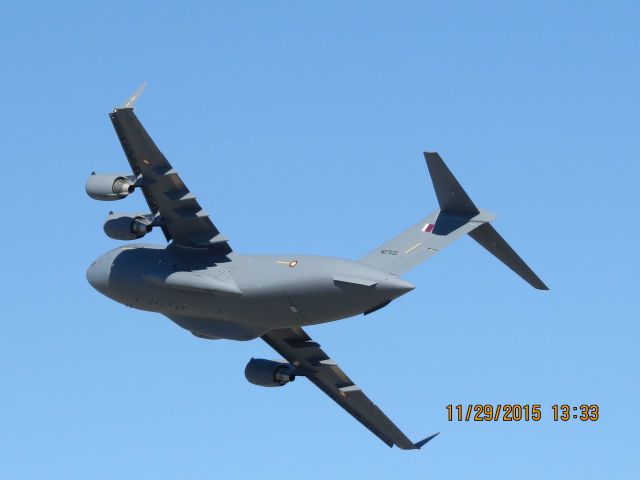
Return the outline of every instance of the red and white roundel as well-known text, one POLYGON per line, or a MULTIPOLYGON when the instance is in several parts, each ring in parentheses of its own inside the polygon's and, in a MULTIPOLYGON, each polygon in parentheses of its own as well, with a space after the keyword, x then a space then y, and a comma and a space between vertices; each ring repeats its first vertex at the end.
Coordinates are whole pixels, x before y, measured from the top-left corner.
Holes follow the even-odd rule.
POLYGON ((423 232, 428 232, 428 233, 432 232, 433 229, 435 225, 433 224, 428 223, 424 225, 421 230, 423 232))

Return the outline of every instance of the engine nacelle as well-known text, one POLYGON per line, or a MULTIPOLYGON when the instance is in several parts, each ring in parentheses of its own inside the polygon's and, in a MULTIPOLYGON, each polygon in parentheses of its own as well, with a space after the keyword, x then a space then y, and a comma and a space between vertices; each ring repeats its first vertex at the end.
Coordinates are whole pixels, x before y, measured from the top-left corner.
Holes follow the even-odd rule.
POLYGON ((118 240, 132 240, 141 238, 152 230, 153 226, 151 221, 147 215, 141 214, 118 213, 110 212, 104 223, 103 228, 108 237, 118 240))
POLYGON ((277 387, 282 386, 294 380, 296 370, 294 366, 288 363, 284 363, 270 360, 252 358, 245 367, 245 377, 249 382, 259 386, 268 387, 277 387))
POLYGON ((135 177, 127 174, 119 174, 97 173, 93 172, 86 181, 85 188, 88 195, 95 200, 108 201, 118 200, 124 198, 134 191, 135 187, 135 177))

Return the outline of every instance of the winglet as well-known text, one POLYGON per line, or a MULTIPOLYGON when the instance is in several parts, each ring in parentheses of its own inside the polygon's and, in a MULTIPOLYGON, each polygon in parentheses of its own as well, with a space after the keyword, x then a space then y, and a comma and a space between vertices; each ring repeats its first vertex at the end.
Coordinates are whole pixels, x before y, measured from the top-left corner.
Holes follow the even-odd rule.
POLYGON ((438 435, 439 435, 440 432, 438 432, 414 444, 415 448, 418 449, 419 449, 438 435))
POLYGON ((147 83, 145 82, 139 86, 136 90, 121 107, 116 107, 119 108, 133 108, 135 103, 137 100, 141 95, 145 89, 147 85, 147 83))

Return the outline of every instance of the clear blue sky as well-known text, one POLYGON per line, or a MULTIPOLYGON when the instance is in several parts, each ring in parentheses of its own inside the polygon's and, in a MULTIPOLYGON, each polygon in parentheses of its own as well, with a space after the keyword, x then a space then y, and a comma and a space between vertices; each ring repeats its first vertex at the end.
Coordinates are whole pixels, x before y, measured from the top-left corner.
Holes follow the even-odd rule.
POLYGON ((638 2, 217 2, 7 2, 0 7, 2 209, 0 334, 0 477, 9 479, 268 478, 486 478, 497 479, 582 478, 637 478, 639 416, 638 225, 640 39, 638 2), (85 270, 95 257, 119 244, 103 236, 102 221, 109 209, 144 209, 139 195, 114 206, 86 198, 83 183, 91 170, 126 171, 127 163, 106 114, 145 80, 150 86, 137 105, 138 115, 237 251, 248 253, 297 252, 357 258, 436 207, 421 151, 439 150, 478 205, 499 214, 495 226, 551 287, 550 293, 531 289, 467 237, 405 276, 417 289, 374 315, 308 328, 311 334, 412 439, 440 430, 442 435, 418 453, 389 449, 302 378, 283 389, 261 389, 245 382, 242 369, 250 356, 275 356, 262 342, 200 341, 158 315, 131 310, 102 297, 85 282, 85 270), (444 408, 449 403, 541 403, 544 417, 540 423, 449 423, 444 408), (553 423, 551 404, 599 403, 602 418, 596 423, 553 423))

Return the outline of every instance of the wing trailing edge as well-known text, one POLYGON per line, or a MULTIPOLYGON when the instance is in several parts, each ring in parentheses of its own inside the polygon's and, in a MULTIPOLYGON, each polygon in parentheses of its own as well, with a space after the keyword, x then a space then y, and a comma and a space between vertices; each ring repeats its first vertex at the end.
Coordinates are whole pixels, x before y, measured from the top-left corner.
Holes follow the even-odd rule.
POLYGON ((313 341, 301 327, 275 329, 263 334, 261 338, 321 390, 387 445, 391 447, 395 446, 404 450, 417 450, 434 438, 437 434, 432 435, 416 443, 412 442, 363 392, 320 347, 318 343, 313 341))
MULTIPOLYGON (((172 166, 162 153, 135 114, 132 106, 113 109, 109 116, 133 173, 139 180, 139 185, 152 214, 159 214, 162 218, 161 228, 166 238, 177 245, 195 248, 206 248, 221 255, 226 255, 232 251, 228 242, 212 221, 207 212, 203 209, 172 166)), ((129 100, 126 105, 132 104, 140 93, 139 89, 129 100)))

